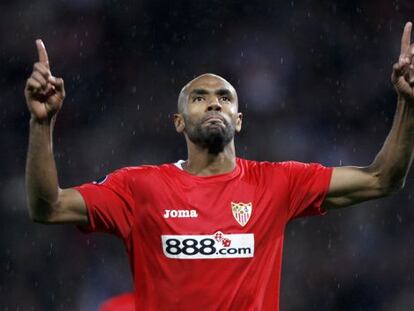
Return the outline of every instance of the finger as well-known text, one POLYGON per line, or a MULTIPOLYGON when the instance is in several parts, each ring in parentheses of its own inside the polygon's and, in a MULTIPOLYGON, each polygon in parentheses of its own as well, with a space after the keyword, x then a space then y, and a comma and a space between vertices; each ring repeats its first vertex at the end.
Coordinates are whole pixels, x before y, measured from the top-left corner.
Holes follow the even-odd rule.
POLYGON ((411 86, 414 86, 414 70, 408 66, 405 65, 401 66, 400 63, 395 63, 393 66, 393 72, 392 70, 391 80, 394 85, 403 85, 403 84, 408 82, 411 86))
POLYGON ((26 84, 28 89, 32 91, 35 90, 40 90, 41 88, 41 84, 37 81, 31 77, 27 80, 27 83, 26 84))
POLYGON ((411 69, 414 63, 414 44, 411 44, 410 48, 410 52, 409 56, 410 60, 410 67, 411 69))
POLYGON ((45 98, 48 98, 56 94, 57 93, 54 86, 51 86, 50 88, 45 95, 45 98))
POLYGON ((407 56, 408 60, 409 58, 408 64, 405 65, 406 68, 404 77, 405 77, 406 80, 412 87, 414 84, 414 44, 411 44, 409 48, 409 53, 407 56))
POLYGON ((414 86, 414 73, 411 69, 409 72, 409 76, 408 78, 410 86, 414 86))
POLYGON ((47 79, 51 74, 50 70, 42 63, 38 62, 36 62, 33 67, 33 71, 37 71, 39 72, 47 79))
POLYGON ((409 59, 410 59, 408 66, 411 72, 414 68, 414 44, 411 44, 410 49, 409 59))
POLYGON ((391 80, 394 85, 403 84, 405 80, 406 81, 409 81, 408 73, 409 69, 409 67, 405 65, 401 66, 399 62, 398 62, 393 65, 393 70, 391 76, 391 80))
POLYGON ((39 82, 42 87, 42 88, 46 88, 47 86, 47 81, 45 77, 40 73, 36 71, 32 73, 31 78, 32 78, 38 82, 39 82))
POLYGON ((404 62, 402 65, 400 61, 393 65, 393 75, 395 75, 397 77, 403 76, 407 73, 409 68, 404 62))
POLYGON ((405 66, 409 67, 413 59, 414 44, 412 44, 408 47, 407 52, 400 55, 399 58, 398 62, 400 66, 405 66))
POLYGON ((411 22, 407 22, 405 25, 403 33, 401 40, 401 50, 400 54, 409 54, 410 42, 411 35, 412 23, 411 22))
POLYGON ((56 91, 62 93, 64 93, 64 80, 62 78, 58 78, 51 76, 50 76, 48 80, 48 82, 54 86, 56 91))
POLYGON ((400 55, 398 62, 398 64, 402 67, 409 65, 411 61, 410 62, 410 57, 406 55, 400 55))
POLYGON ((42 40, 38 39, 37 38, 36 43, 38 54, 39 62, 43 63, 48 69, 49 67, 49 61, 46 49, 44 44, 42 40))
POLYGON ((414 86, 414 56, 413 58, 414 52, 414 44, 412 44, 410 48, 410 52, 411 62, 409 66, 408 75, 408 81, 410 85, 410 86, 414 86))

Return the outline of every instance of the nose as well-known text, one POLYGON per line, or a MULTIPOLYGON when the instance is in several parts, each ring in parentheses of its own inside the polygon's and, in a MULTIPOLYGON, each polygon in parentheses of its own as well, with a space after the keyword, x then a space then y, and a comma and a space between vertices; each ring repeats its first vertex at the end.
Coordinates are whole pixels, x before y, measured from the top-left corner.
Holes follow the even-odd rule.
POLYGON ((222 110, 222 106, 217 98, 214 98, 214 99, 210 101, 208 107, 207 106, 207 111, 220 111, 222 110))

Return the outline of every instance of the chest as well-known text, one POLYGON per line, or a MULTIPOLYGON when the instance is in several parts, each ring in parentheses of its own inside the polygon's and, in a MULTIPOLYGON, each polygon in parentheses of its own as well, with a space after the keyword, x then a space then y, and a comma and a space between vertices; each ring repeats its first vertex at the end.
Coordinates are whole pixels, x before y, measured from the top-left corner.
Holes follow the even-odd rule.
POLYGON ((259 230, 264 231, 271 230, 278 226, 283 226, 287 197, 283 192, 274 191, 270 188, 264 187, 253 181, 238 180, 216 183, 199 183, 189 184, 168 180, 163 180, 142 191, 146 194, 137 198, 136 215, 138 225, 158 234, 210 234, 218 231, 232 233, 245 233, 259 230))
POLYGON ((159 181, 155 185, 147 184, 143 195, 136 197, 136 226, 138 230, 139 239, 144 247, 150 249, 155 245, 154 252, 159 253, 164 252, 162 258, 199 259, 234 258, 253 258, 258 251, 262 252, 282 237, 285 224, 285 210, 287 202, 287 195, 280 191, 272 191, 272 188, 264 187, 258 182, 247 180, 236 180, 214 183, 183 183, 173 179, 159 181))

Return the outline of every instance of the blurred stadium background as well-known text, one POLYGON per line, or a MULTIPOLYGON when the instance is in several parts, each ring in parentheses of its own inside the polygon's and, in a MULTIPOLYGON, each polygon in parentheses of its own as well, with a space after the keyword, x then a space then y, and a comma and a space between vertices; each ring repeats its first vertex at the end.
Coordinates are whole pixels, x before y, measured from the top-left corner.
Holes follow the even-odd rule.
MULTIPOLYGON (((2 73, 0 80, 0 140, 3 151, 0 156, 0 310, 95 310, 104 299, 131 289, 131 275, 122 244, 114 237, 102 235, 82 235, 74 226, 46 226, 34 224, 29 220, 25 204, 24 173, 29 117, 24 101, 23 87, 37 57, 34 40, 41 37, 46 45, 54 75, 64 77, 68 97, 58 118, 54 139, 61 186, 67 187, 93 180, 119 167, 150 163, 172 162, 186 156, 184 139, 175 133, 171 120, 179 90, 187 81, 204 72, 214 72, 227 78, 238 90, 241 110, 244 114, 244 128, 236 140, 238 155, 252 159, 278 161, 291 159, 308 162, 319 162, 329 166, 369 164, 381 146, 390 127, 397 99, 389 80, 392 64, 398 57, 401 33, 405 22, 414 19, 414 3, 410 1, 194 1, 113 1, 93 0, 27 1, 1 1, 0 38, 0 58, 2 73)), ((413 171, 404 190, 392 197, 329 213, 324 217, 304 218, 289 224, 286 234, 281 295, 281 311, 314 310, 412 310, 414 303, 414 240, 413 171)))

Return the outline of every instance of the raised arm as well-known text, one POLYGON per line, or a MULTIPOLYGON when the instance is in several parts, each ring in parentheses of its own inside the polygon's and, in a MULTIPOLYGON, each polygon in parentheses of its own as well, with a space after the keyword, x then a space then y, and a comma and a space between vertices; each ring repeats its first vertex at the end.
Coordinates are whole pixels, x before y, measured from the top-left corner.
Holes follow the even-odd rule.
POLYGON ((58 180, 52 145, 52 133, 57 113, 61 109, 65 95, 63 79, 54 77, 51 73, 47 53, 42 40, 36 40, 39 60, 34 64, 33 71, 26 84, 25 91, 26 103, 31 114, 29 143, 26 167, 26 185, 29 213, 32 220, 43 223, 71 223, 86 224, 88 220, 85 203, 80 193, 72 189, 59 189, 58 180))
POLYGON ((383 146, 371 165, 367 167, 338 167, 334 168, 329 190, 324 204, 324 208, 330 208, 343 207, 358 203, 367 200, 385 196, 395 192, 404 186, 405 180, 413 159, 414 137, 414 44, 410 44, 412 25, 410 22, 405 25, 401 41, 401 50, 398 62, 394 64, 391 79, 398 96, 396 112, 394 118, 391 130, 387 137, 383 146))

